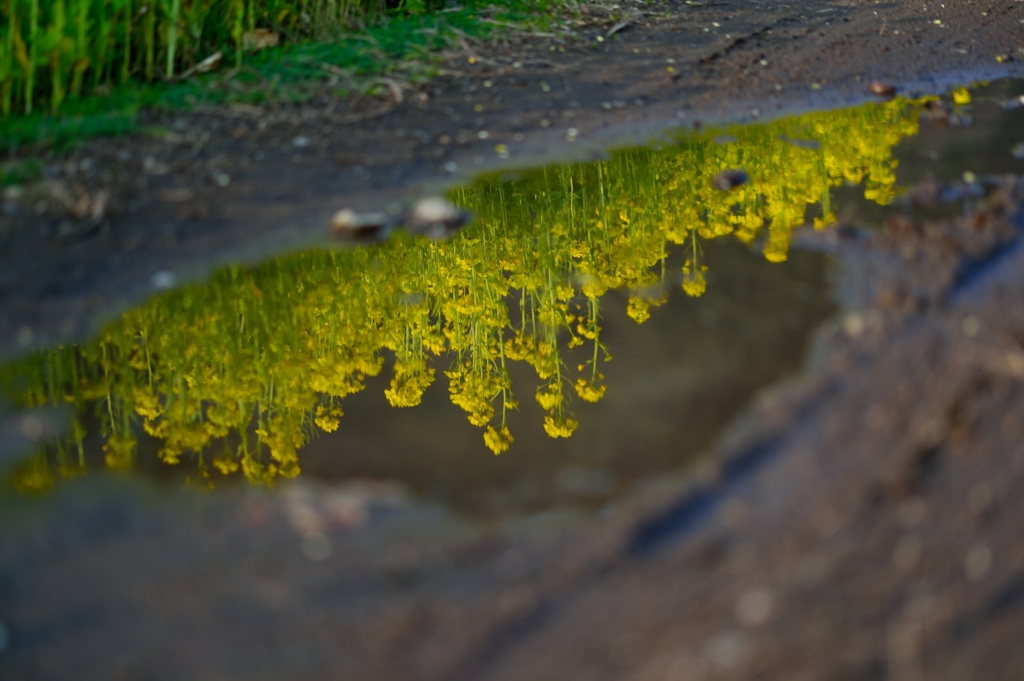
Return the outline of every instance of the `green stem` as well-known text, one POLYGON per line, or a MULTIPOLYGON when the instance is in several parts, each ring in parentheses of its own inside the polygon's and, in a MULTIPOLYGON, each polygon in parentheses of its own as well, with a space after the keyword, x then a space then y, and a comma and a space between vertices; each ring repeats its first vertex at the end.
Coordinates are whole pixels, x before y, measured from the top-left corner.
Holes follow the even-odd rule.
POLYGON ((35 85, 35 71, 38 63, 39 29, 39 11, 38 0, 31 0, 30 5, 29 48, 29 56, 25 84, 25 115, 31 115, 33 106, 33 96, 35 85))
POLYGON ((169 79, 173 78, 175 55, 177 44, 177 27, 180 11, 180 0, 172 0, 170 22, 168 30, 168 44, 167 53, 166 76, 169 79))

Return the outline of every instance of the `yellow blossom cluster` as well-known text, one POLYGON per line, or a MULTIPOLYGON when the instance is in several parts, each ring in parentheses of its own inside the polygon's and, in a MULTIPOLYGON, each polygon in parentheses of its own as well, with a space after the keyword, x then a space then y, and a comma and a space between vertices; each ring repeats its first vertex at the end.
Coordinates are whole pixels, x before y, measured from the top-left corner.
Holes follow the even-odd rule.
MULTIPOLYGON (((700 242, 729 235, 761 248, 765 259, 776 262, 786 259, 791 229, 807 222, 810 208, 819 227, 832 222, 830 191, 843 183, 863 183, 866 197, 884 203, 895 195, 893 145, 917 131, 919 104, 896 100, 845 110, 814 113, 770 123, 687 135, 661 147, 617 151, 605 160, 540 169, 510 181, 490 176, 451 193, 450 199, 476 213, 476 223, 446 242, 400 236, 380 246, 341 250, 317 250, 287 256, 254 268, 232 267, 218 273, 208 283, 171 292, 123 316, 94 342, 40 353, 0 371, 0 385, 12 401, 26 406, 69 403, 77 415, 71 434, 51 452, 62 475, 81 471, 86 414, 95 413, 103 427, 105 460, 112 469, 132 466, 141 432, 159 440, 159 456, 170 465, 190 456, 205 479, 209 462, 221 474, 241 473, 256 483, 299 474, 298 450, 318 432, 333 432, 343 425, 341 403, 394 358, 386 400, 395 407, 415 407, 436 378, 433 364, 442 360, 450 398, 483 433, 484 444, 497 455, 514 442, 505 415, 517 405, 508 371, 509 362, 526 362, 538 376, 535 399, 545 411, 544 430, 552 437, 569 437, 578 425, 570 410, 567 387, 586 403, 601 400, 607 390, 597 364, 610 358, 600 339, 601 298, 611 289, 628 289, 627 314, 640 324, 666 299, 665 260, 671 248, 683 251, 682 289, 695 297, 707 289, 700 242), (729 169, 743 169, 751 180, 728 192, 714 188, 713 177, 729 169), (562 349, 588 344, 593 350, 575 375, 561 360, 562 349), (216 456, 204 456, 214 442, 221 442, 216 456)), ((24 489, 45 488, 48 468, 36 457, 19 472, 24 489)))

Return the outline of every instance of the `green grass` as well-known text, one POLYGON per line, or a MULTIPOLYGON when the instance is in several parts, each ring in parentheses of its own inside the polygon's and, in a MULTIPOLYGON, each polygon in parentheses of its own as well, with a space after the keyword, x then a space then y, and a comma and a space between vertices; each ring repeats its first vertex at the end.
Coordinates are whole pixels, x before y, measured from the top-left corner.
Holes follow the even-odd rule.
MULTIPOLYGON (((419 83, 436 74, 439 50, 458 45, 461 38, 484 39, 503 29, 487 20, 543 26, 554 0, 506 0, 502 6, 468 5, 453 11, 420 11, 413 13, 401 9, 359 28, 332 27, 299 35, 283 32, 285 44, 240 56, 237 64, 225 56, 220 70, 182 80, 146 79, 146 56, 122 77, 109 68, 110 78, 100 78, 87 94, 83 84, 76 90, 64 86, 65 96, 54 106, 54 94, 37 83, 34 90, 48 106, 25 109, 25 98, 8 94, 13 103, 7 115, 0 114, 0 150, 33 146, 63 149, 82 138, 123 133, 135 128, 136 115, 141 108, 189 109, 201 104, 301 102, 326 89, 340 98, 379 87, 379 78, 386 76, 407 83, 419 83)), ((7 89, 13 91, 25 85, 23 78, 7 89)), ((0 86, 4 86, 3 67, 0 63, 0 86)), ((197 52, 193 64, 208 54, 197 52)))

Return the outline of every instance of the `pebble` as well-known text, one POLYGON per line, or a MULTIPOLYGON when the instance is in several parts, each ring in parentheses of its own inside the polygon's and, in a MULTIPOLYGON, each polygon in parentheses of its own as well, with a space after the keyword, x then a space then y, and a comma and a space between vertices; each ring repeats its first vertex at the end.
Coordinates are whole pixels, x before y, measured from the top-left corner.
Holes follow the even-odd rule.
POLYGON ((869 89, 872 94, 883 97, 891 97, 895 95, 896 90, 895 86, 887 82, 876 80, 870 84, 869 89))
POLYGON ((764 588, 754 588, 743 593, 738 599, 735 606, 735 612, 737 619, 742 625, 750 627, 762 625, 770 619, 774 610, 775 598, 771 590, 764 588))
POLYGON ((455 206, 445 199, 440 197, 427 197, 417 201, 412 207, 405 218, 405 226, 410 232, 434 238, 443 238, 450 235, 467 224, 472 219, 472 214, 455 206))
POLYGON ((1007 100, 1001 105, 1004 110, 1009 110, 1021 108, 1024 104, 1024 95, 1020 95, 1007 100))
POLYGON ((163 290, 172 288, 176 282, 176 277, 171 271, 158 271, 152 275, 151 282, 154 288, 163 290))
POLYGON ((992 567, 993 559, 991 550, 985 543, 979 543, 970 549, 965 558, 964 567, 966 575, 969 581, 974 582, 979 582, 987 576, 992 567))
POLYGON ((336 237, 344 239, 359 240, 385 237, 391 230, 393 219, 385 213, 359 213, 349 208, 345 208, 336 212, 332 217, 331 230, 336 237))

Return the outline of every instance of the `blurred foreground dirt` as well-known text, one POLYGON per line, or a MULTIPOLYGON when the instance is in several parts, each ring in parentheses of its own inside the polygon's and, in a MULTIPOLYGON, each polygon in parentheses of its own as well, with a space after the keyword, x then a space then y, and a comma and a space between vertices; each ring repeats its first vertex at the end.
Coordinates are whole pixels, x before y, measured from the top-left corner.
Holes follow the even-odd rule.
POLYGON ((111 481, 57 495, 42 513, 27 506, 4 509, 0 554, 0 615, 9 631, 8 649, 0 655, 0 677, 7 679, 326 679, 463 680, 478 679, 680 681, 711 679, 933 680, 1012 680, 1024 676, 1024 498, 1024 306, 1023 184, 1011 177, 1000 180, 984 206, 962 218, 931 224, 893 215, 882 232, 865 232, 852 225, 801 236, 802 247, 829 250, 838 260, 842 315, 821 332, 802 377, 766 393, 712 450, 704 468, 623 500, 604 519, 582 520, 542 515, 517 523, 475 525, 439 507, 409 505, 387 484, 354 483, 334 488, 303 483, 273 495, 203 496, 191 493, 155 498, 136 485, 111 481))

